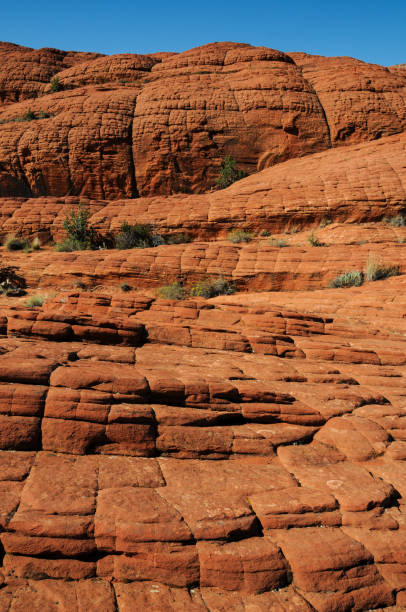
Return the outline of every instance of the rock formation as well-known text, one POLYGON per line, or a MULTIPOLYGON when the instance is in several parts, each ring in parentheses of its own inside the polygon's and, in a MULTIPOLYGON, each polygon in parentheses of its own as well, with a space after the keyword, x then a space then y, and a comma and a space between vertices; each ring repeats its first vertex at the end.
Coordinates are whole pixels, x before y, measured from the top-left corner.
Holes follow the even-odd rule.
POLYGON ((383 68, 348 58, 324 58, 232 43, 218 43, 176 54, 102 56, 45 49, 38 51, 2 42, 0 52, 0 237, 40 238, 41 248, 13 251, 0 246, 0 269, 12 268, 26 284, 27 296, 17 297, 0 283, 0 552, 0 612, 246 611, 332 612, 406 609, 406 267, 405 72, 401 67, 383 68), (81 202, 90 210, 89 222, 108 247, 124 222, 149 224, 167 243, 155 247, 57 252, 53 244, 65 238, 64 220, 81 202), (250 176, 221 191, 214 188, 224 155, 231 155, 250 176), (195 288, 221 279, 237 292, 206 299, 195 288), (182 300, 160 298, 155 289, 176 282, 189 296, 182 300), (356 270, 364 284, 347 288, 332 288, 333 279, 356 270), (230 231, 246 232, 246 242, 230 242, 230 231), (371 265, 387 278, 371 280, 371 265), (39 306, 25 301, 40 293, 39 306))

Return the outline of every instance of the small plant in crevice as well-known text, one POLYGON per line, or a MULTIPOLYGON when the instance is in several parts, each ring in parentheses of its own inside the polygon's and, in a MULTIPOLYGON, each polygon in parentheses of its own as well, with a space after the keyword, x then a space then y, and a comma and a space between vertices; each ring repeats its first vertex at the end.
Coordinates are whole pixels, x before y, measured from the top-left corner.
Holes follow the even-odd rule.
POLYGON ((308 235, 307 240, 311 246, 316 247, 326 246, 314 235, 314 231, 313 231, 308 235))
POLYGON ((300 227, 297 225, 295 225, 285 230, 285 234, 289 235, 290 234, 295 234, 299 232, 300 231, 300 227))
POLYGON ((0 294, 8 296, 13 296, 17 297, 25 294, 26 283, 25 278, 18 274, 17 271, 18 268, 14 266, 9 266, 0 268, 0 294))
POLYGON ((227 155, 221 167, 219 176, 216 182, 219 189, 224 189, 228 187, 237 181, 248 176, 245 172, 241 170, 236 167, 236 162, 231 156, 227 155))
POLYGON ((38 294, 28 298, 25 302, 25 306, 31 308, 37 307, 41 307, 43 304, 45 300, 44 296, 38 294))
POLYGON ((330 288, 343 288, 355 286, 361 286, 364 280, 364 276, 363 272, 358 270, 347 272, 343 274, 338 276, 330 282, 330 288))
POLYGON ((389 277, 396 276, 400 274, 399 265, 386 265, 380 262, 374 255, 370 254, 367 261, 366 267, 366 271, 365 276, 368 281, 375 281, 384 279, 389 277))
POLYGON ((221 295, 230 295, 236 292, 235 284, 230 281, 227 281, 221 274, 218 278, 210 280, 204 280, 200 281, 192 286, 189 291, 189 295, 192 297, 199 297, 210 298, 215 297, 221 295))
POLYGON ((186 294, 182 286, 179 282, 175 282, 170 284, 163 286, 157 289, 157 296, 163 299, 172 300, 181 300, 185 298, 186 294))
POLYGON ((55 93, 63 89, 62 84, 61 84, 58 76, 55 76, 51 79, 50 84, 50 93, 55 93))
POLYGON ((130 285, 126 283, 122 283, 120 286, 121 291, 126 292, 127 292, 131 291, 131 287, 130 285))
POLYGON ((383 220, 383 222, 388 224, 392 226, 393 227, 402 227, 406 226, 406 218, 402 213, 391 218, 386 218, 386 216, 383 220))
POLYGON ((253 234, 244 230, 232 230, 227 236, 227 238, 230 242, 235 243, 248 242, 252 241, 253 237, 253 234))
POLYGON ((322 228, 326 227, 328 225, 332 224, 333 222, 330 216, 326 216, 328 217, 324 217, 320 222, 319 227, 322 228))

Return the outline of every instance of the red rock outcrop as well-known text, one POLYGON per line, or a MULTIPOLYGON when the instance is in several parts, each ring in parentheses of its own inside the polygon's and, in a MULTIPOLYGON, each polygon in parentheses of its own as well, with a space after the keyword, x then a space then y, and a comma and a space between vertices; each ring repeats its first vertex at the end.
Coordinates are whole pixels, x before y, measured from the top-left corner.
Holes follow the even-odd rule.
POLYGON ((39 612, 228 611, 339 612, 406 609, 406 274, 404 76, 401 68, 386 69, 345 58, 319 58, 230 43, 217 43, 179 54, 96 56, 0 45, 11 76, 14 62, 22 66, 18 79, 0 82, 0 234, 42 239, 40 250, 12 251, 0 246, 0 269, 10 267, 25 280, 28 297, 40 291, 43 303, 36 307, 0 286, 0 612, 39 612), (156 232, 173 238, 185 232, 190 241, 151 248, 58 252, 48 243, 64 239, 64 218, 81 200, 89 207, 91 223, 108 247, 123 222, 152 224, 156 232), (176 280, 187 291, 195 283, 220 277, 239 291, 209 299, 194 296, 179 301, 157 298, 156 287, 176 280), (222 191, 199 192, 211 185, 225 153, 233 155, 244 168, 262 170, 222 191), (371 256, 394 276, 345 289, 328 287, 335 276, 355 269, 364 273, 371 256), (249 230, 248 243, 226 240, 231 229, 249 230), (57 75, 64 90, 47 94, 52 75, 57 75))
MULTIPOLYGON (((239 181, 227 189, 200 195, 184 195, 110 201, 75 198, 0 198, 0 235, 18 233, 28 237, 38 235, 45 240, 59 240, 64 236, 63 223, 67 213, 81 201, 85 202, 92 214, 90 221, 100 233, 116 233, 123 221, 155 224, 157 231, 166 234, 185 232, 194 238, 207 239, 223 236, 233 228, 273 232, 297 230, 326 220, 357 223, 391 217, 405 211, 406 193, 406 172, 403 160, 406 152, 406 132, 374 142, 339 148, 282 163, 239 181)), ((123 187, 131 195, 135 182, 129 173, 130 145, 123 149, 117 142, 117 137, 112 143, 108 130, 102 132, 106 146, 111 152, 99 164, 103 171, 89 177, 88 173, 97 155, 85 151, 86 132, 82 130, 86 115, 78 112, 85 102, 94 110, 95 132, 99 129, 103 114, 96 112, 98 102, 109 99, 112 107, 112 92, 97 92, 88 99, 84 89, 72 93, 72 120, 79 122, 76 133, 82 144, 78 144, 77 159, 80 164, 76 171, 69 174, 63 159, 48 153, 46 182, 70 181, 79 188, 87 179, 92 190, 104 197, 113 196, 123 187), (122 162, 120 173, 115 171, 114 160, 118 156, 122 162)), ((45 181, 35 160, 34 152, 38 155, 40 143, 33 140, 28 144, 24 139, 18 146, 16 151, 9 150, 10 164, 22 169, 24 158, 20 157, 27 145, 26 172, 20 170, 21 184, 37 179, 39 194, 45 181)), ((126 94, 115 92, 115 105, 130 108, 132 94, 129 89, 126 94)), ((129 114, 121 123, 121 144, 126 140, 126 131, 131 121, 129 114)), ((58 120, 53 118, 34 122, 44 124, 44 138, 49 132, 48 122, 58 120)), ((11 182, 7 190, 14 190, 11 182)))
POLYGON ((68 52, 55 49, 45 48, 37 50, 9 43, 0 42, 0 106, 26 99, 31 99, 43 94, 49 87, 51 79, 59 72, 80 63, 98 58, 101 54, 81 52, 68 52))
POLYGON ((1 441, 1 541, 5 552, 2 567, 5 585, 0 591, 2 605, 52 605, 58 596, 68 610, 73 597, 79 609, 109 609, 117 596, 117 610, 130 611, 139 602, 155 609, 270 609, 363 610, 403 605, 406 589, 403 553, 403 498, 406 493, 404 469, 406 419, 404 370, 406 358, 399 330, 388 327, 377 336, 360 321, 344 319, 336 305, 352 297, 368 304, 386 320, 393 307, 391 300, 376 302, 375 284, 355 289, 324 291, 324 315, 308 314, 296 303, 293 311, 271 305, 284 294, 250 294, 175 303, 143 297, 113 297, 82 293, 60 294, 39 309, 13 308, 6 313, 6 335, 0 340, 1 441))
POLYGON ((296 64, 301 67, 303 76, 313 86, 323 108, 328 123, 332 146, 378 139, 383 137, 406 130, 406 73, 400 70, 396 71, 382 66, 366 63, 350 57, 329 57, 315 56, 304 53, 290 53, 296 64))
POLYGON ((251 173, 293 158, 324 150, 340 144, 372 140, 404 130, 406 122, 405 98, 406 76, 403 71, 366 64, 350 58, 324 58, 302 54, 287 54, 267 48, 234 43, 215 43, 178 54, 159 53, 151 56, 124 54, 110 57, 45 49, 37 51, 7 44, 0 47, 0 61, 4 74, 0 82, 0 95, 5 103, 0 114, 0 195, 84 195, 94 198, 115 198, 180 193, 200 193, 214 186, 226 154, 236 159, 240 168, 251 173), (50 95, 50 79, 55 76, 64 90, 50 95), (29 111, 35 115, 36 120, 23 120, 29 111))

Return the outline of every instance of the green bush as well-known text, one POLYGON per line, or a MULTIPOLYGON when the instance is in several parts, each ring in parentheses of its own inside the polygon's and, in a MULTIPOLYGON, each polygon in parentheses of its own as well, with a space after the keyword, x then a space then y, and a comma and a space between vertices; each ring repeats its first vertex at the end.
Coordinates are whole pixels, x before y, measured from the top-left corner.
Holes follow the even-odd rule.
POLYGON ((35 120, 36 117, 34 112, 29 108, 25 115, 23 116, 23 120, 26 121, 30 121, 35 120))
POLYGON ((235 293, 236 289, 233 283, 225 279, 221 275, 217 279, 209 280, 204 280, 197 283, 192 286, 189 292, 191 297, 198 297, 211 298, 220 295, 230 295, 235 293))
POLYGON ((174 282, 174 283, 161 287, 157 290, 157 294, 160 298, 170 300, 183 300, 186 296, 183 288, 179 282, 174 282))
POLYGON ((162 237, 155 232, 150 224, 136 224, 132 225, 125 221, 122 224, 119 232, 115 238, 115 247, 119 249, 128 249, 153 247, 164 243, 162 237))
POLYGON ((384 279, 390 277, 400 275, 399 266, 395 265, 385 265, 381 263, 377 260, 375 256, 370 255, 367 262, 366 269, 366 277, 368 281, 374 281, 384 279))
POLYGON ((63 242, 56 245, 56 249, 59 251, 67 251, 95 249, 96 243, 96 232, 89 224, 90 210, 82 204, 79 204, 76 210, 72 209, 65 219, 63 224, 66 234, 66 238, 63 242))
POLYGON ((247 176, 245 172, 236 168, 236 162, 231 156, 227 155, 224 161, 220 170, 220 174, 216 182, 219 188, 223 189, 229 186, 235 182, 247 176))
POLYGON ((43 305, 44 301, 45 298, 41 295, 37 294, 28 298, 25 302, 25 306, 31 308, 36 307, 40 307, 43 305))
POLYGON ((59 80, 59 76, 55 76, 51 79, 50 84, 50 93, 54 93, 60 91, 62 88, 62 86, 59 80))
POLYGON ((5 240, 4 244, 5 248, 9 251, 13 251, 22 250, 27 246, 27 241, 21 238, 20 238, 13 236, 8 236, 5 240))
POLYGON ((316 247, 324 246, 324 244, 314 235, 314 231, 312 231, 307 238, 307 239, 311 246, 316 247))
POLYGON ((230 242, 234 243, 249 242, 253 239, 253 234, 249 232, 242 230, 233 230, 228 234, 227 238, 230 242))
POLYGON ((341 288, 355 286, 362 286, 364 278, 363 272, 358 270, 347 272, 343 274, 338 276, 330 282, 330 287, 335 288, 341 288))
POLYGON ((122 283, 120 286, 121 290, 124 292, 129 292, 131 290, 131 286, 126 283, 122 283))

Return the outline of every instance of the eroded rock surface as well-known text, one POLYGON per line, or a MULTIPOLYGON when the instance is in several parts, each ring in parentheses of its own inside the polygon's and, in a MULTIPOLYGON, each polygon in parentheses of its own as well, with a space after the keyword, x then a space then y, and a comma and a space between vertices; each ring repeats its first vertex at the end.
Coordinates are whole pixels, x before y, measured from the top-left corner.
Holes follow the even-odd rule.
MULTIPOLYGON (((28 600, 51 607, 58 596, 68 610, 73 596, 79 609, 103 600, 104 609, 130 610, 141 601, 155 609, 270 609, 363 610, 403 604, 405 591, 403 543, 405 478, 404 468, 406 431, 404 342, 390 326, 373 339, 361 320, 344 322, 336 299, 344 290, 324 290, 323 314, 312 314, 290 295, 290 309, 271 304, 284 294, 256 294, 174 302, 145 297, 116 297, 87 293, 60 293, 40 309, 12 308, 6 312, 6 332, 1 341, 0 372, 1 410, 1 516, 4 588, 0 590, 4 609, 28 600)), ((369 285, 353 291, 365 304, 373 289, 369 285)))
POLYGON ((114 198, 203 192, 215 187, 225 155, 231 155, 242 170, 250 174, 291 159, 345 144, 374 140, 402 132, 406 123, 406 75, 404 70, 371 65, 351 58, 326 58, 297 53, 289 55, 273 49, 237 43, 213 43, 178 54, 160 53, 150 55, 125 54, 109 56, 44 49, 38 50, 2 43, 0 49, 0 156, 2 161, 0 177, 0 196, 60 196, 79 195, 94 198, 114 198))

